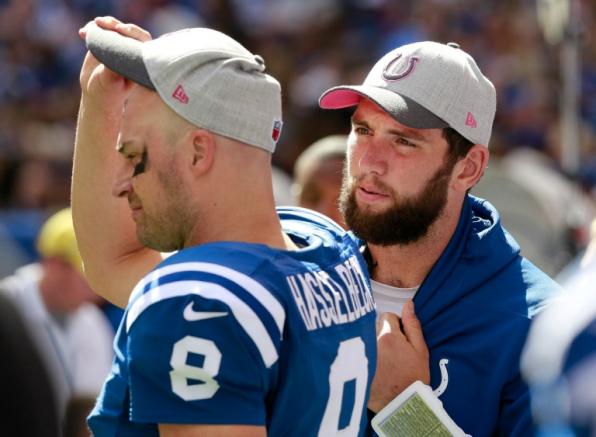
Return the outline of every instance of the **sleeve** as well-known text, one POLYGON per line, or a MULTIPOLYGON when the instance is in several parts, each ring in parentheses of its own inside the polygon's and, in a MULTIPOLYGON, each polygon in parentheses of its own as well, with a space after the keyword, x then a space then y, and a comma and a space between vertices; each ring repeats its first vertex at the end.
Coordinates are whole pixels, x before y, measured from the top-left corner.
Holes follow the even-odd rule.
MULTIPOLYGON (((228 292, 231 296, 227 302, 206 298, 197 294, 186 294, 164 299, 147 306, 129 328, 128 344, 130 399, 130 416, 132 421, 156 423, 236 424, 266 425, 265 401, 270 379, 276 367, 263 358, 263 336, 270 340, 268 345, 276 356, 281 339, 271 339, 261 321, 255 308, 228 292)), ((216 295, 227 290, 213 290, 216 295)))

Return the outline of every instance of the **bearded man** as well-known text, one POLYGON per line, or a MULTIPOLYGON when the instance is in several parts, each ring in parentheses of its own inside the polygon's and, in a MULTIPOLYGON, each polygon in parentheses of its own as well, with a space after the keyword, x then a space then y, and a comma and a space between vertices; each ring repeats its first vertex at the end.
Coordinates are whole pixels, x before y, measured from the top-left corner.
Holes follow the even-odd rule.
POLYGON ((360 86, 339 86, 326 91, 320 99, 320 107, 327 109, 355 107, 351 122, 341 206, 347 225, 361 239, 368 261, 379 318, 377 369, 368 406, 373 413, 381 410, 412 381, 418 379, 430 384, 447 412, 463 431, 476 437, 497 435, 518 436, 533 435, 528 389, 520 377, 519 360, 532 318, 560 287, 521 255, 519 246, 501 225, 498 213, 488 201, 469 195, 469 190, 479 181, 488 163, 490 138, 496 107, 495 87, 482 73, 473 58, 453 43, 420 42, 400 47, 381 57, 360 86), (414 334, 419 320, 427 344, 414 334), (409 365, 403 366, 404 357, 408 357, 409 365))

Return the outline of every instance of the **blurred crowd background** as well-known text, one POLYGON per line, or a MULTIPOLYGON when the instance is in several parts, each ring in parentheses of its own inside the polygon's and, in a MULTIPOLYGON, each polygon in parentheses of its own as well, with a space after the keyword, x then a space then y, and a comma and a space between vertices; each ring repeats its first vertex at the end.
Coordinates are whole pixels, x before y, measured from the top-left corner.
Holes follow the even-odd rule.
MULTIPOLYGON (((350 111, 324 111, 318 108, 318 98, 325 89, 343 83, 358 84, 379 56, 403 44, 421 40, 454 41, 472 55, 497 88, 497 113, 490 146, 491 158, 487 172, 473 192, 491 201, 499 210, 505 226, 519 241, 524 255, 562 283, 575 270, 588 243, 590 224, 596 215, 596 0, 59 0, 0 0, 0 279, 15 272, 31 272, 29 264, 41 260, 36 246, 39 230, 49 216, 69 205, 70 180, 75 129, 80 92, 78 74, 86 50, 77 30, 95 16, 111 15, 146 28, 155 36, 184 27, 206 26, 225 32, 265 59, 268 72, 281 81, 284 98, 284 127, 273 162, 276 203, 309 206, 340 220, 335 203, 340 184, 343 148, 349 128, 350 111), (558 25, 567 5, 571 20, 558 25)), ((88 435, 83 423, 96 393, 70 404, 67 412, 75 429, 64 435, 88 435)), ((114 329, 121 313, 102 301, 92 303, 102 308, 114 329)), ((48 320, 66 329, 62 313, 58 318, 46 301, 48 320)), ((96 329, 88 329, 84 343, 101 346, 96 329)), ((87 361, 97 356, 85 351, 87 361)))
POLYGON ((76 31, 95 15, 110 15, 144 26, 155 36, 181 27, 208 26, 229 34, 266 59, 268 71, 282 82, 284 97, 284 127, 275 157, 278 203, 294 203, 292 173, 297 157, 313 142, 327 135, 347 133, 349 112, 319 110, 316 100, 326 88, 342 83, 360 83, 371 65, 385 52, 404 43, 427 39, 443 42, 455 41, 473 56, 497 88, 498 107, 491 145, 491 162, 485 178, 474 191, 492 201, 501 211, 504 223, 519 240, 526 255, 551 275, 559 274, 587 244, 589 222, 594 216, 596 171, 596 1, 571 0, 575 18, 566 33, 576 39, 579 50, 577 135, 579 148, 578 164, 571 168, 560 165, 565 141, 560 123, 563 82, 562 42, 547 42, 538 18, 537 5, 547 0, 96 0, 0 0, 0 276, 36 258, 34 239, 41 223, 51 212, 68 205, 72 153, 79 95, 78 73, 85 51, 76 31))

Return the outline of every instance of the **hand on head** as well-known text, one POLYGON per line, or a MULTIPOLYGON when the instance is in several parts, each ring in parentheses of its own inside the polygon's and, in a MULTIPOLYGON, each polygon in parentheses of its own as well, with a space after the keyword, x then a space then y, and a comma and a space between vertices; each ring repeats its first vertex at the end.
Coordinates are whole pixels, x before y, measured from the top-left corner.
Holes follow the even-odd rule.
MULTIPOLYGON (((103 65, 88 51, 81 69, 80 78, 80 83, 83 95, 95 99, 101 99, 102 105, 107 108, 115 108, 116 111, 120 111, 121 105, 126 97, 131 87, 131 82, 120 75, 110 70, 103 65)), ((98 17, 87 23, 84 27, 79 30, 79 35, 84 41, 91 26, 97 26, 103 29, 115 31, 125 36, 144 42, 152 39, 151 34, 147 31, 136 25, 128 23, 124 23, 113 17, 98 17)))
POLYGON ((400 323, 400 318, 394 313, 382 313, 377 322, 377 367, 371 390, 368 408, 375 412, 379 411, 412 383, 419 380, 426 384, 430 384, 429 353, 425 342, 421 325, 414 312, 414 304, 410 301, 403 306, 401 321, 403 332, 400 323))

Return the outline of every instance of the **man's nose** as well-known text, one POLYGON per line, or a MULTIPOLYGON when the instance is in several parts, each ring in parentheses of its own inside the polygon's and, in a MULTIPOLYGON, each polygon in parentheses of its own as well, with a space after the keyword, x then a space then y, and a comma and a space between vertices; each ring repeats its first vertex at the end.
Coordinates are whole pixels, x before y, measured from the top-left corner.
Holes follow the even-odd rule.
POLYGON ((112 194, 116 197, 126 197, 132 190, 132 176, 129 172, 128 175, 123 169, 118 175, 112 189, 112 194))
POLYGON ((374 139, 368 139, 362 144, 357 146, 361 148, 360 157, 358 161, 358 165, 361 172, 366 173, 373 173, 379 175, 384 175, 387 171, 388 150, 386 145, 381 141, 374 139))

